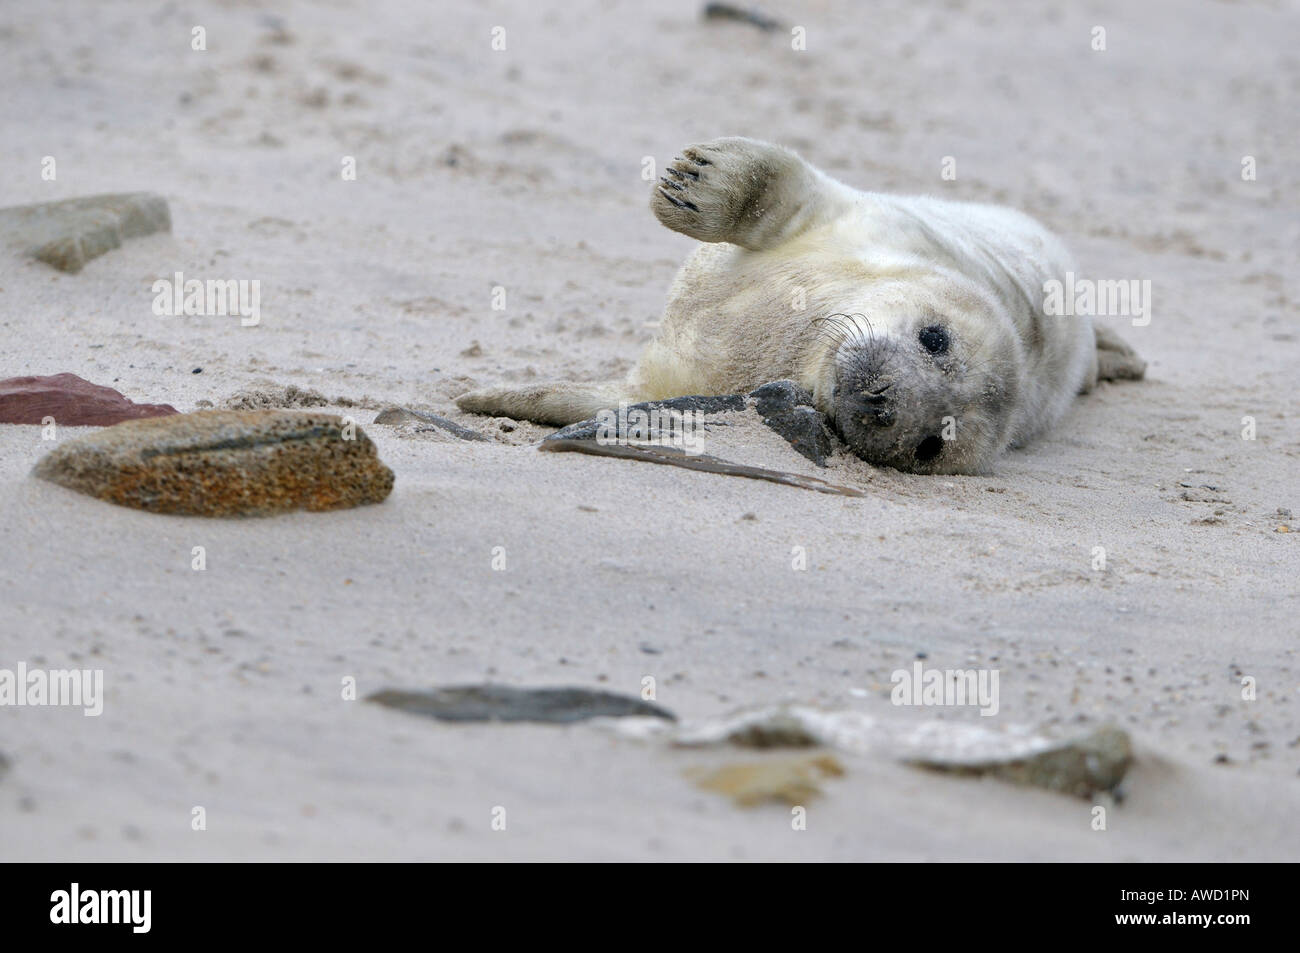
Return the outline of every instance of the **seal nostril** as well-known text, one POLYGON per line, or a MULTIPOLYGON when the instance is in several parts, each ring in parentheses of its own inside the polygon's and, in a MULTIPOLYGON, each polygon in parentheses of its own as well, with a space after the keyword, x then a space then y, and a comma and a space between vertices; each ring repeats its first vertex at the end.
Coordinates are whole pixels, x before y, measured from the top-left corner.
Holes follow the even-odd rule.
POLYGON ((918 462, 927 462, 939 456, 943 448, 943 441, 941 437, 931 435, 925 438, 918 446, 915 452, 915 456, 918 462))

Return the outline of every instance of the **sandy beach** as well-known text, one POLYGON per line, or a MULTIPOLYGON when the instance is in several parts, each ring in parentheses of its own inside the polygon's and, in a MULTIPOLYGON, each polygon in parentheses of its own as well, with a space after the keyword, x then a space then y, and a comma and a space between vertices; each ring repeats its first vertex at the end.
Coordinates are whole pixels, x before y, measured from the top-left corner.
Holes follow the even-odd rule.
POLYGON ((82 2, 0 14, 0 206, 114 192, 155 191, 170 204, 172 231, 132 240, 69 275, 0 247, 0 378, 70 372, 141 402, 198 408, 296 406, 312 390, 362 426, 397 479, 382 505, 245 520, 155 515, 110 505, 29 476, 52 445, 37 426, 0 424, 0 665, 103 670, 103 714, 45 706, 0 710, 0 858, 8 860, 1294 860, 1300 857, 1300 530, 1300 287, 1300 180, 1295 2, 1030 4, 768 3, 779 29, 702 19, 700 1, 528 3, 82 2), (655 222, 642 169, 722 134, 777 140, 856 188, 1006 204, 1035 216, 1064 239, 1090 274, 1152 283, 1150 324, 1119 328, 1149 363, 1145 381, 1101 384, 1047 438, 1004 456, 989 476, 930 477, 876 468, 843 453, 819 469, 770 434, 736 430, 721 455, 860 488, 861 498, 536 447, 552 428, 460 413, 452 400, 473 386, 623 374, 653 335, 670 281, 694 243, 655 222), (595 724, 447 724, 342 695, 471 683, 584 687, 639 697, 649 676, 657 702, 688 724, 748 707, 793 703, 906 720, 1025 726, 1065 738, 1112 722, 1131 734, 1137 755, 1117 802, 932 772, 849 750, 796 831, 783 804, 744 808, 693 783, 691 772, 771 755, 730 748, 681 749, 595 724), (890 674, 919 660, 936 669, 998 669, 999 714, 891 706, 890 674), (153 282, 176 275, 261 282, 260 319, 155 314, 153 282), (436 413, 485 434, 484 442, 371 421, 393 403, 436 413))

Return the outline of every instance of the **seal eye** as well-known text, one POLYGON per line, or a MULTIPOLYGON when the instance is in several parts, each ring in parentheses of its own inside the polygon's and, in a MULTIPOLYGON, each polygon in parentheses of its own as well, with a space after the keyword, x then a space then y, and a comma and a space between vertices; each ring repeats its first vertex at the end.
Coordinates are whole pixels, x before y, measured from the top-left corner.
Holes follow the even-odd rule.
POLYGON ((922 328, 918 334, 918 338, 922 346, 932 354, 942 354, 948 350, 950 342, 948 332, 942 326, 933 325, 922 328))

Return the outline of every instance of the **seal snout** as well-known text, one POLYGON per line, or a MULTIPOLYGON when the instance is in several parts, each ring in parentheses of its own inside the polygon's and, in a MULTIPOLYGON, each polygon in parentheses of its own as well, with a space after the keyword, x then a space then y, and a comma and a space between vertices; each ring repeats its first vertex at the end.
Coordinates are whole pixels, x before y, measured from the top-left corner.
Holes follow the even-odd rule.
POLYGON ((951 390, 957 378, 945 373, 935 360, 950 350, 952 341, 945 329, 927 325, 924 341, 887 335, 847 343, 837 354, 835 387, 833 391, 834 425, 854 454, 872 463, 915 472, 933 472, 946 466, 951 455, 949 443, 940 433, 957 402, 951 390))

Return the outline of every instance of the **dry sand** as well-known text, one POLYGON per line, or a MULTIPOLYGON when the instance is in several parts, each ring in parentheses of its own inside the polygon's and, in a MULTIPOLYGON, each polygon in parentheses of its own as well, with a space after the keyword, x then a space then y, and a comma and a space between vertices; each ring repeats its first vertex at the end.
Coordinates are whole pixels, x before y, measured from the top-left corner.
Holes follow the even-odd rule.
MULTIPOLYGON (((1096 3, 1050 12, 1033 3, 769 3, 767 12, 807 29, 807 51, 791 51, 789 34, 699 20, 699 1, 453 4, 409 2, 105 4, 90 0, 7 11, 0 29, 0 192, 6 205, 148 188, 169 198, 174 233, 136 240, 70 276, 6 253, 0 266, 0 376, 73 372, 141 401, 220 407, 239 392, 296 385, 348 400, 398 480, 383 506, 251 521, 159 517, 116 508, 28 478, 47 447, 38 427, 0 426, 0 665, 103 668, 106 710, 10 709, 0 712, 0 857, 7 859, 303 858, 1180 860, 1300 858, 1300 527, 1277 510, 1300 512, 1297 287, 1300 230, 1295 3, 1096 3), (1107 386, 1079 402, 1054 434, 979 478, 915 477, 839 459, 820 476, 868 490, 856 500, 723 476, 534 449, 546 429, 461 416, 450 399, 471 384, 619 374, 651 335, 669 280, 692 243, 652 219, 641 161, 725 133, 780 140, 857 187, 1009 203, 1064 235, 1091 274, 1153 282, 1151 325, 1121 330, 1151 363, 1145 383, 1107 386), (343 677, 361 690, 464 682, 585 685, 633 694, 653 675, 659 703, 690 719, 782 699, 929 720, 937 713, 888 705, 889 674, 922 653, 933 668, 999 668, 1002 723, 1076 732, 1113 719, 1133 733, 1141 756, 1103 833, 1091 829, 1093 803, 994 782, 945 777, 850 753, 798 832, 784 806, 742 809, 686 780, 684 771, 745 759, 742 752, 672 750, 580 725, 449 726, 339 697, 343 677), (150 284, 179 270, 187 277, 260 279, 262 320, 154 316, 150 284), (415 404, 495 434, 487 444, 368 423, 388 402, 415 404), (1257 679, 1257 701, 1242 700, 1241 676, 1257 679), (56 157, 57 180, 40 179, 42 157, 56 157), (190 49, 193 26, 206 28, 207 51, 190 49), (1090 49, 1093 26, 1106 27, 1107 50, 1090 49), (942 157, 956 158, 957 180, 940 179, 942 157), (506 27, 506 51, 491 50, 492 27, 506 27), (357 180, 341 179, 343 156, 356 157, 357 180), (190 569, 194 546, 206 548, 207 570, 190 569), (206 809, 207 831, 191 830, 193 807, 206 809), (507 808, 507 830, 489 827, 496 806, 507 808)), ((757 441, 751 461, 799 469, 793 451, 757 441)))

